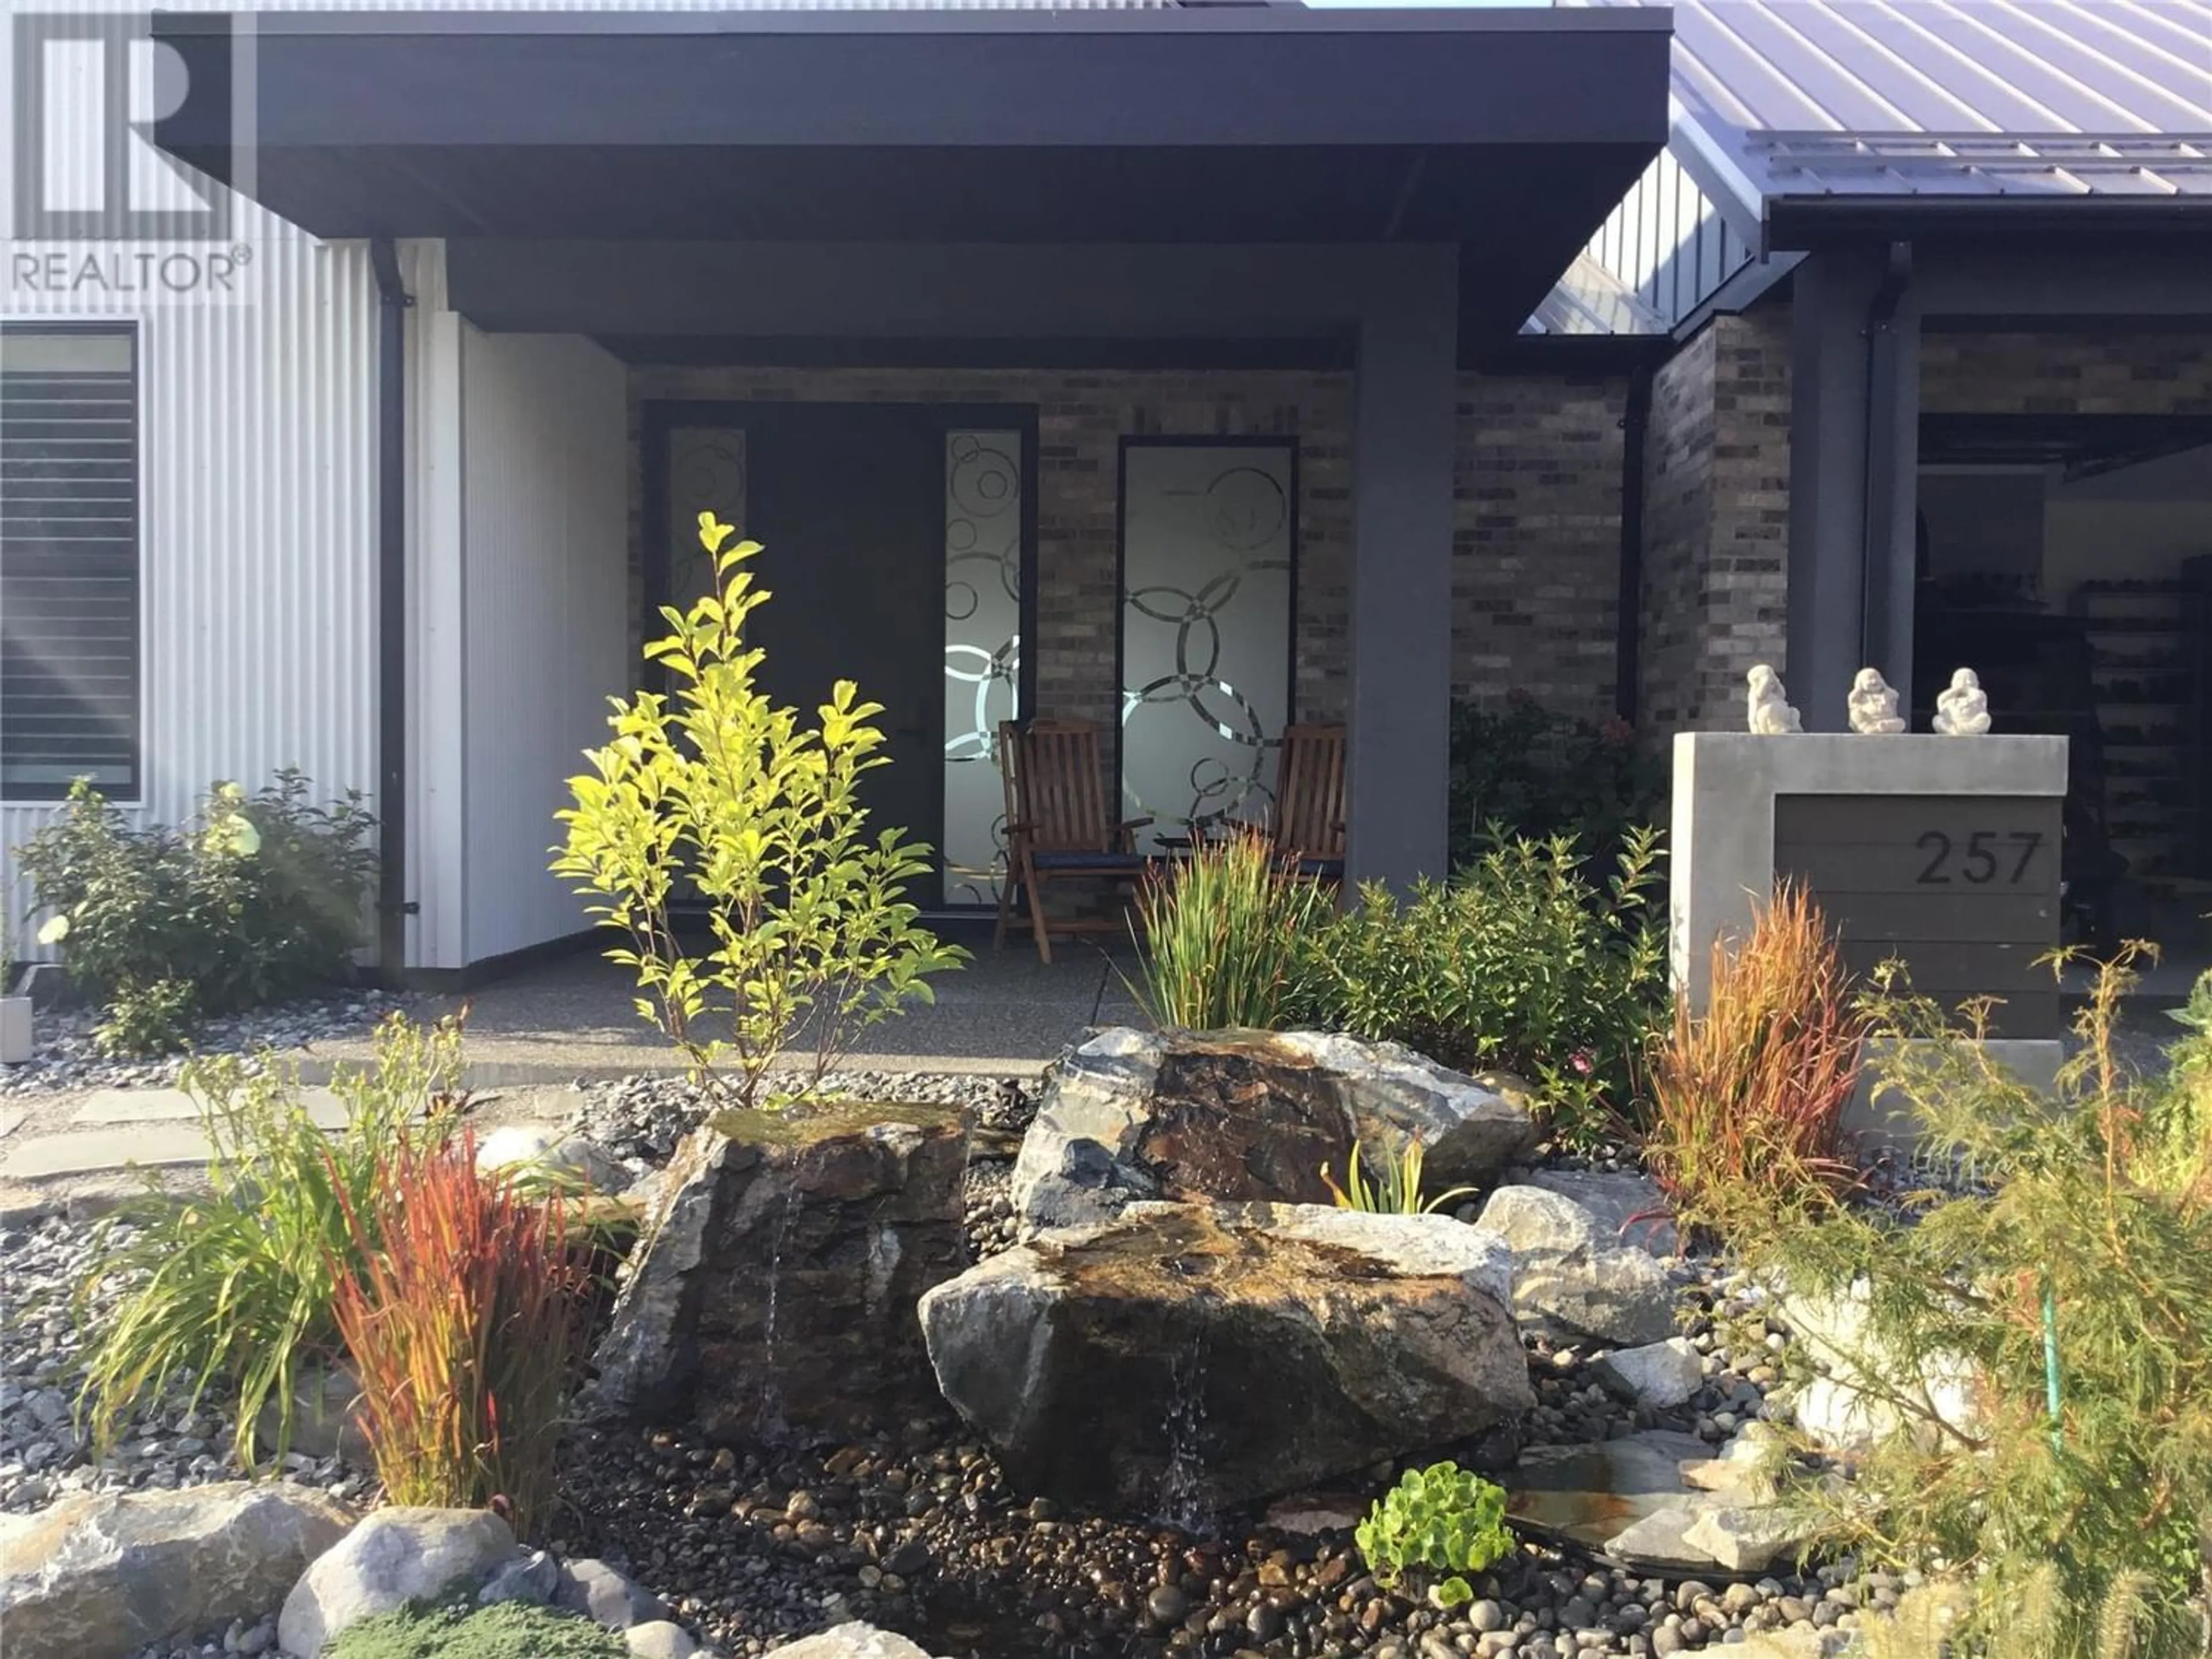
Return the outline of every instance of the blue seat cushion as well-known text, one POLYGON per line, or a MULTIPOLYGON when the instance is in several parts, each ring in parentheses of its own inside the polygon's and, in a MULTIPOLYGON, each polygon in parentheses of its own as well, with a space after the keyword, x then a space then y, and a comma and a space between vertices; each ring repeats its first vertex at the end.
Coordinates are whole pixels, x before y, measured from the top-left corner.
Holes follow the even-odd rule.
POLYGON ((1133 853, 1067 851, 1038 853, 1033 855, 1034 866, 1040 870, 1075 871, 1096 871, 1104 872, 1139 872, 1153 861, 1146 854, 1133 853))
POLYGON ((1312 878, 1341 878, 1344 868, 1344 860, 1340 857, 1326 858, 1302 858, 1297 861, 1297 872, 1299 876, 1312 878))

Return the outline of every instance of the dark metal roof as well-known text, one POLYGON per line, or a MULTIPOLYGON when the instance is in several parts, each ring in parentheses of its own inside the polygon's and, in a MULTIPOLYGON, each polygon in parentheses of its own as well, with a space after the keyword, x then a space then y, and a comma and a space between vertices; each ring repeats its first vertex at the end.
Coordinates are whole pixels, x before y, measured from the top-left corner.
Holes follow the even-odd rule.
MULTIPOLYGON (((1511 331, 1665 138, 1668 21, 1665 12, 1528 10, 1314 11, 1265 6, 1137 10, 269 13, 253 20, 256 134, 248 194, 313 233, 328 236, 650 238, 746 241, 1326 243, 1404 241, 1465 246, 1469 328, 1511 331)), ((175 15, 155 26, 186 58, 191 97, 155 131, 164 149, 231 182, 228 106, 199 95, 220 82, 230 42, 223 21, 175 15)))
MULTIPOLYGON (((2148 204, 2212 197, 2212 0, 1671 0, 1676 31, 1673 63, 1675 155, 1711 189, 1730 196, 1755 216, 1777 198, 2131 198, 2148 204)), ((1596 0, 1598 4, 1635 9, 1645 0, 1596 0)))

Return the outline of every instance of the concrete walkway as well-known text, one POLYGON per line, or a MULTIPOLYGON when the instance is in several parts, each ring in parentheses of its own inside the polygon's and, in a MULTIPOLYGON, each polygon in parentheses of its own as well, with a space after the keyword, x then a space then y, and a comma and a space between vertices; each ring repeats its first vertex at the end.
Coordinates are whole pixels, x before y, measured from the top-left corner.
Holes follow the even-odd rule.
MULTIPOLYGON (((574 1106, 575 1085, 632 1074, 681 1070, 682 1061, 665 1039, 635 1013, 631 975, 594 955, 575 955, 466 994, 428 1000, 416 1012, 423 1019, 466 1008, 467 1085, 481 1093, 474 1114, 481 1122, 565 1119, 574 1106)), ((937 1001, 871 1028, 849 1063, 853 1068, 1030 1077, 1092 1025, 1143 1022, 1123 975, 1135 972, 1133 959, 1080 943, 1056 946, 1054 964, 1039 964, 1026 940, 995 955, 985 945, 965 969, 936 980, 937 1001)), ((185 1170, 205 1164, 209 1150, 191 1098, 175 1088, 104 1088, 70 1097, 22 1097, 0 1112, 0 1214, 32 1212, 46 1197, 111 1199, 131 1188, 126 1170, 185 1170)), ((295 1054, 309 1085, 326 1084, 336 1066, 367 1061, 372 1048, 366 1036, 318 1044, 295 1054)), ((325 1087, 306 1089, 308 1112, 327 1129, 343 1126, 345 1108, 325 1087)))
MULTIPOLYGON (((1056 943, 1054 963, 1042 964, 1025 939, 995 954, 984 943, 964 968, 934 978, 935 1002, 879 1023, 864 1034, 852 1063, 870 1069, 1030 1074, 1093 1025, 1143 1022, 1143 1016, 1123 980, 1137 970, 1129 951, 1110 953, 1083 942, 1056 943)), ((596 955, 580 954, 531 969, 465 994, 435 999, 424 1006, 423 1017, 467 1009, 466 1047, 471 1085, 486 1088, 565 1083, 682 1068, 682 1061, 659 1032, 637 1015, 632 974, 596 955)), ((364 1038, 318 1045, 308 1057, 308 1075, 326 1079, 331 1064, 366 1058, 370 1046, 364 1038)))

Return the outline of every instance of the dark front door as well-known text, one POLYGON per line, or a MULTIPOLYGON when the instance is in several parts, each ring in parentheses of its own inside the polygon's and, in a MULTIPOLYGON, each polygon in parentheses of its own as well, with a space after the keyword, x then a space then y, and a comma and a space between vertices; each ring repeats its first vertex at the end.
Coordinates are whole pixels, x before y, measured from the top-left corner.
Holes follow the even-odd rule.
MULTIPOLYGON (((665 433, 671 558, 666 592, 680 605, 707 589, 712 566, 688 552, 698 511, 712 508, 764 548, 752 568, 771 598, 752 619, 753 637, 766 653, 760 684, 775 702, 796 707, 808 725, 840 678, 857 681, 862 699, 880 702, 889 765, 872 769, 862 786, 873 830, 890 825, 933 843, 941 816, 944 700, 942 688, 945 423, 931 408, 793 404, 750 407, 689 424, 679 415, 665 433)), ((939 902, 939 884, 933 875, 910 885, 909 898, 927 907, 939 902)))
MULTIPOLYGON (((857 681, 862 697, 885 706, 877 722, 886 735, 889 766, 877 769, 865 781, 872 830, 890 825, 933 842, 939 816, 943 742, 942 659, 944 439, 942 426, 924 410, 796 405, 747 422, 749 498, 742 532, 765 546, 755 566, 773 597, 754 618, 766 654, 762 682, 769 696, 811 716, 841 678, 857 681)), ((917 902, 935 904, 939 896, 932 880, 911 893, 917 902)))
POLYGON ((712 564, 696 548, 697 514, 711 510, 764 547, 753 568, 772 597, 754 617, 754 638, 764 651, 763 689, 811 720, 838 678, 854 679, 864 699, 881 703, 889 765, 871 771, 862 784, 873 830, 892 826, 935 848, 937 870, 909 886, 908 899, 920 905, 991 906, 1004 857, 1003 812, 991 732, 1024 704, 1030 668, 1019 650, 1032 610, 1034 411, 1020 407, 668 402, 651 406, 647 422, 648 586, 657 599, 686 605, 712 584, 712 564))

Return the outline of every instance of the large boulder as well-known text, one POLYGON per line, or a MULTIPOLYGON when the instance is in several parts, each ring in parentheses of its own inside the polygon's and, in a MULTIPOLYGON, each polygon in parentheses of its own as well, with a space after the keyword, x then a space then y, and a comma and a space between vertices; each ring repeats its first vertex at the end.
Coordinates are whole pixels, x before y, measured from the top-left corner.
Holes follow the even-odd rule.
POLYGON ((1499 1235, 1510 1248, 1513 1264, 1512 1304, 1519 1318, 1566 1340, 1626 1346, 1660 1342, 1674 1331, 1677 1294, 1668 1272, 1646 1249, 1621 1244, 1589 1209, 1560 1193, 1533 1185, 1500 1187, 1486 1202, 1478 1224, 1499 1235))
POLYGON ((925 1650, 906 1638, 856 1620, 840 1625, 774 1650, 781 1659, 930 1659, 925 1650))
POLYGON ((276 1632, 281 1650, 297 1659, 318 1659, 331 1639, 356 1622, 398 1609, 413 1599, 435 1600, 454 1593, 473 1599, 479 1588, 521 1553, 506 1521, 487 1510, 402 1506, 375 1510, 336 1546, 317 1558, 284 1597, 276 1632))
POLYGON ((1681 1252, 1670 1202, 1650 1176, 1636 1172, 1538 1169, 1514 1177, 1514 1183, 1541 1188, 1571 1199, 1592 1215, 1601 1235, 1620 1245, 1635 1245, 1658 1257, 1674 1257, 1681 1252))
POLYGON ((1862 1450, 1905 1431, 1921 1447, 1932 1449, 1947 1437, 1972 1439, 1980 1425, 1980 1381, 1972 1363, 1962 1354, 1936 1351, 1921 1356, 1916 1366, 1911 1355, 1899 1352, 1875 1329, 1871 1316, 1871 1285, 1862 1279, 1838 1294, 1786 1293, 1780 1297, 1776 1312, 1817 1368, 1789 1401, 1796 1425, 1812 1443, 1836 1451, 1862 1450), (1907 1413, 1894 1403, 1900 1399, 1924 1403, 1927 1409, 1907 1413))
POLYGON ((233 1482, 184 1490, 78 1496, 0 1528, 0 1649, 11 1659, 123 1659, 145 1647, 185 1642, 236 1620, 252 1625, 277 1606, 309 1563, 344 1537, 353 1516, 324 1494, 294 1486, 233 1482))
POLYGON ((1027 1489, 1183 1520, 1478 1433, 1534 1402, 1509 1306, 1510 1263, 1501 1240, 1446 1218, 1365 1214, 1324 1206, 1141 1203, 1105 1224, 1041 1235, 938 1287, 921 1299, 921 1321, 945 1396, 1003 1451, 1012 1477, 1027 1489))
POLYGON ((943 1106, 837 1103, 775 1113, 725 1111, 684 1140, 657 1194, 595 1361, 585 1409, 602 1413, 690 1419, 710 1437, 789 1433, 805 1437, 852 1437, 934 1407, 937 1394, 913 1310, 922 1293, 966 1265, 963 1197, 968 1130, 960 1112, 943 1106))
POLYGON ((1119 1027, 1099 1033, 1061 1060, 1050 1079, 1015 1166, 1011 1198, 1024 1233, 1108 1220, 1128 1204, 1148 1200, 1325 1203, 1324 1164, 1341 1180, 1355 1140, 1370 1160, 1396 1154, 1410 1139, 1423 1144, 1428 1182, 1435 1188, 1487 1181, 1534 1146, 1537 1130, 1528 1113, 1500 1095, 1403 1047, 1314 1032, 1159 1033, 1119 1027))

